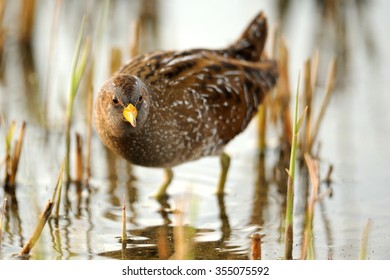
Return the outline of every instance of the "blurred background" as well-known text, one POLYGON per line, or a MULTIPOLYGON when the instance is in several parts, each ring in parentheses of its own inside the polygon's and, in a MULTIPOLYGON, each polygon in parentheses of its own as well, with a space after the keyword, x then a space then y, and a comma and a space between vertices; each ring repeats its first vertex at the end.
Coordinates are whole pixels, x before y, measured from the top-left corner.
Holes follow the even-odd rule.
MULTIPOLYGON (((89 44, 85 69, 75 98, 71 131, 71 176, 74 180, 66 185, 57 223, 50 219, 28 259, 95 259, 114 258, 137 259, 165 259, 177 252, 177 227, 185 228, 191 250, 190 259, 249 259, 251 254, 251 236, 256 233, 261 235, 263 259, 283 259, 284 241, 284 222, 287 178, 285 172, 288 165, 280 124, 274 123, 267 129, 266 148, 258 149, 258 122, 255 118, 248 129, 227 146, 227 152, 233 157, 227 183, 227 193, 221 200, 214 193, 220 171, 219 158, 206 158, 177 167, 167 200, 160 203, 151 197, 163 179, 163 171, 129 165, 106 150, 90 126, 89 99, 120 65, 130 60, 133 54, 157 50, 179 50, 191 48, 222 48, 234 42, 259 11, 264 11, 268 18, 269 34, 266 50, 269 55, 280 59, 279 41, 283 40, 288 51, 287 85, 294 94, 300 72, 303 77, 304 62, 318 53, 318 72, 314 86, 313 110, 317 114, 326 91, 329 62, 336 57, 336 68, 333 92, 321 124, 314 150, 320 164, 320 192, 325 194, 315 206, 313 226, 314 259, 358 259, 365 225, 369 219, 372 224, 368 232, 367 259, 390 259, 390 193, 389 184, 390 92, 390 39, 388 35, 390 2, 383 0, 321 0, 262 0, 143 0, 80 1, 42 0, 0 0, 0 180, 5 182, 7 145, 6 136, 14 121, 16 136, 22 124, 26 121, 26 130, 14 189, 0 188, 0 200, 8 196, 7 209, 4 213, 0 259, 14 258, 33 231, 44 204, 50 199, 66 152, 65 138, 66 112, 72 76, 72 64, 83 16, 85 20, 82 47, 89 44), (122 198, 125 193, 127 204, 127 246, 123 248, 120 240, 122 229, 122 198), (76 132, 84 157, 82 174, 77 173, 76 132)), ((300 258, 307 196, 303 176, 299 173, 296 184, 293 258, 300 258)))

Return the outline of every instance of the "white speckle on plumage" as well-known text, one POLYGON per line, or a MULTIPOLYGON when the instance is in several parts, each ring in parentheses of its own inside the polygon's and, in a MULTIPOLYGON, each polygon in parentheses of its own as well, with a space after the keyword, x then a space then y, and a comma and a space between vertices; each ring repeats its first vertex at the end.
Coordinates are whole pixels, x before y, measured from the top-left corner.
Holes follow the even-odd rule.
POLYGON ((188 117, 187 120, 188 123, 196 123, 196 120, 191 117, 188 117))

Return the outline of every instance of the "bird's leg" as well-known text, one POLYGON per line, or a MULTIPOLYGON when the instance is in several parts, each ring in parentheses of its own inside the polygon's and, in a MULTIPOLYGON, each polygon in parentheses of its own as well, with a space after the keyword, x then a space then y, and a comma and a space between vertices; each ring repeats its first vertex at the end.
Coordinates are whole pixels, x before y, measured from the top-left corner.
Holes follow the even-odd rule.
POLYGON ((230 156, 224 152, 223 152, 220 157, 221 167, 221 172, 219 181, 217 189, 217 195, 221 195, 224 193, 224 189, 228 171, 230 166, 230 156))
POLYGON ((166 168, 165 170, 164 168, 165 178, 163 183, 161 186, 155 196, 157 198, 161 198, 165 196, 166 196, 166 191, 172 180, 173 176, 173 172, 171 168, 166 168))

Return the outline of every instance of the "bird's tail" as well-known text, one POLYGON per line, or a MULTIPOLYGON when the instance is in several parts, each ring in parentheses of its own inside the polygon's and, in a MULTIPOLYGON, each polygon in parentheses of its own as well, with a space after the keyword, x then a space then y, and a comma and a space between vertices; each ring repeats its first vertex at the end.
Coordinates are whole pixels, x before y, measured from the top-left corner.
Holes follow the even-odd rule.
POLYGON ((260 12, 251 22, 243 33, 237 41, 226 49, 222 50, 223 54, 228 57, 250 61, 259 61, 261 57, 266 40, 267 34, 267 20, 263 12, 260 12))

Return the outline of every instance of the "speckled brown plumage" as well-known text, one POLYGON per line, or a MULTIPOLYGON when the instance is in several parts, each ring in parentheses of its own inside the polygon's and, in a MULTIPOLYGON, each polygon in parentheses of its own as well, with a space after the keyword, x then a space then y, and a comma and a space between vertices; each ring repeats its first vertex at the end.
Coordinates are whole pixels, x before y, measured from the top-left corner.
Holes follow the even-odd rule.
POLYGON ((96 100, 94 116, 96 129, 104 144, 112 150, 134 164, 153 167, 170 167, 205 156, 220 154, 227 143, 246 128, 254 115, 265 94, 275 85, 277 77, 276 62, 261 58, 267 32, 267 25, 265 15, 261 12, 251 23, 239 39, 232 45, 225 49, 218 50, 196 49, 184 51, 159 51, 140 55, 123 67, 103 85, 96 100), (123 111, 131 103, 137 112, 135 128, 123 116, 123 111))

